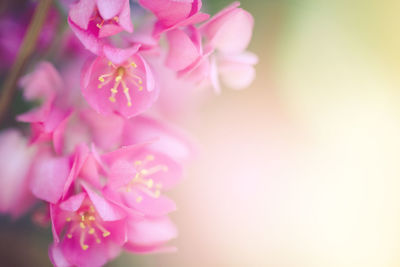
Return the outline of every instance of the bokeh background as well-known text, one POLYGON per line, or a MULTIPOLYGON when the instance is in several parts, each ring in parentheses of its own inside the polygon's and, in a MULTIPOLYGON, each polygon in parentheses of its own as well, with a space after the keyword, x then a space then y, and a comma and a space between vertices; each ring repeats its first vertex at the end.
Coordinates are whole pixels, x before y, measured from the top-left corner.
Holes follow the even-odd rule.
MULTIPOLYGON (((201 144, 202 152, 188 171, 186 179, 170 194, 177 200, 178 209, 172 216, 180 231, 179 238, 173 242, 179 248, 176 254, 134 256, 125 254, 107 266, 169 266, 173 267, 202 266, 339 267, 400 267, 400 95, 400 2, 396 0, 241 0, 242 6, 255 16, 255 30, 250 50, 258 54, 260 62, 257 66, 257 78, 251 87, 243 91, 224 90, 222 95, 212 98, 193 116, 181 118, 178 123, 189 129, 201 144)), ((36 228, 24 220, 15 222, 0 217, 0 266, 51 266, 46 253, 49 231, 36 228)), ((230 0, 203 1, 207 9, 213 14, 231 2, 230 0)))

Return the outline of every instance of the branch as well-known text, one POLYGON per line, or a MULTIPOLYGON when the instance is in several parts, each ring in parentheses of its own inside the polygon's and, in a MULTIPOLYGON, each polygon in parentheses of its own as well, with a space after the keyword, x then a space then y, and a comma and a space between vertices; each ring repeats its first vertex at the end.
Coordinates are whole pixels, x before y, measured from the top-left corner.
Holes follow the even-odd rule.
POLYGON ((18 79, 22 72, 25 66, 27 61, 35 50, 36 44, 43 25, 47 16, 48 10, 52 3, 52 0, 40 0, 37 6, 33 17, 28 28, 21 45, 17 56, 11 69, 7 76, 2 88, 0 98, 0 123, 4 120, 7 114, 14 95, 16 86, 18 79))

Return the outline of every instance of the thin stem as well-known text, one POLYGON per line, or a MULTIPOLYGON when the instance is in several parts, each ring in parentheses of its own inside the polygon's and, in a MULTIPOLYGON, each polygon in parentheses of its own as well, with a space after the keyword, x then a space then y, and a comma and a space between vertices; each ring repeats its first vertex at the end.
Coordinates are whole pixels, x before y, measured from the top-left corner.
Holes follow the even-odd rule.
POLYGON ((36 46, 37 40, 41 31, 43 25, 47 16, 48 10, 52 3, 52 0, 40 0, 37 6, 33 17, 28 28, 21 45, 16 59, 3 85, 0 96, 0 123, 4 120, 7 114, 14 95, 16 86, 18 79, 22 72, 25 66, 27 61, 34 51, 36 46))

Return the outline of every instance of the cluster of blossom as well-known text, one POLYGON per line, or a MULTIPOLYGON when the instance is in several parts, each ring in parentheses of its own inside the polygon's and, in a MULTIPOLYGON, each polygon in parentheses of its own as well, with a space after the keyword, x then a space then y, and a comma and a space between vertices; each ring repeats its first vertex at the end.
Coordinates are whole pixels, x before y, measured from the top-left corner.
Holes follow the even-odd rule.
MULTIPOLYGON (((49 249, 49 256, 54 266, 101 266, 124 250, 136 253, 171 251, 175 249, 165 244, 176 236, 177 231, 167 215, 176 208, 174 201, 163 194, 182 178, 182 167, 192 156, 195 149, 187 135, 164 121, 166 114, 180 112, 196 95, 193 91, 212 87, 220 93, 219 77, 227 85, 235 89, 245 88, 253 79, 257 57, 246 50, 252 35, 253 17, 236 2, 212 17, 200 11, 202 5, 201 0, 139 0, 137 4, 128 0, 80 0, 73 3, 61 2, 61 6, 68 9, 68 23, 71 30, 63 35, 56 54, 52 59, 57 69, 49 62, 38 62, 30 73, 20 79, 24 100, 39 103, 35 108, 17 117, 17 121, 29 124, 29 130, 8 129, 0 133, 0 212, 18 217, 35 207, 33 218, 36 223, 46 225, 50 222, 54 240, 49 249)), ((51 39, 55 37, 54 28, 46 36, 51 39)))

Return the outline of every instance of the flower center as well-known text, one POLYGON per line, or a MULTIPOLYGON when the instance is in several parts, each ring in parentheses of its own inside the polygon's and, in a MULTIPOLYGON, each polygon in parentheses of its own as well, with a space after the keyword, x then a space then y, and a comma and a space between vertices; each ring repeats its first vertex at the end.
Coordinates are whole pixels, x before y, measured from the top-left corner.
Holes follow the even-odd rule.
POLYGON ((127 80, 141 91, 143 90, 143 85, 142 87, 143 82, 141 78, 133 72, 137 67, 136 63, 132 61, 130 64, 117 66, 110 61, 108 65, 111 69, 111 71, 98 77, 100 83, 97 88, 102 88, 103 86, 108 84, 113 81, 115 82, 110 90, 111 94, 109 98, 109 101, 113 102, 117 101, 115 97, 118 92, 118 88, 122 85, 123 92, 127 101, 127 106, 132 106, 131 97, 129 93, 130 90, 126 82, 127 80))
MULTIPOLYGON (((155 159, 153 155, 147 155, 144 160, 137 160, 134 164, 137 169, 137 172, 134 178, 130 181, 126 187, 126 192, 131 192, 133 188, 137 188, 144 193, 152 197, 157 198, 159 197, 161 192, 162 184, 158 183, 154 183, 153 179, 148 177, 159 172, 164 172, 168 171, 168 167, 164 165, 155 165, 150 167, 146 167, 147 164, 155 159)), ((138 196, 136 200, 139 204, 142 200, 142 197, 138 196)))
POLYGON ((104 20, 101 16, 98 10, 96 9, 93 14, 93 15, 90 19, 90 21, 94 21, 96 24, 96 28, 97 26, 100 30, 102 28, 104 24, 114 24, 119 22, 119 17, 117 16, 113 17, 113 18, 108 20, 104 20))
POLYGON ((110 232, 103 227, 96 216, 96 212, 93 206, 86 208, 74 213, 71 217, 66 218, 66 221, 71 223, 67 234, 67 238, 71 239, 75 233, 79 233, 79 239, 80 245, 83 250, 86 250, 90 247, 84 242, 86 242, 88 235, 93 236, 97 243, 101 243, 100 237, 105 238, 110 235, 110 232))

